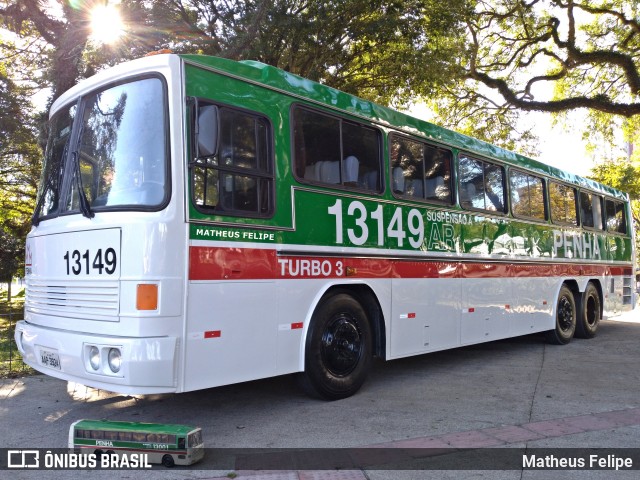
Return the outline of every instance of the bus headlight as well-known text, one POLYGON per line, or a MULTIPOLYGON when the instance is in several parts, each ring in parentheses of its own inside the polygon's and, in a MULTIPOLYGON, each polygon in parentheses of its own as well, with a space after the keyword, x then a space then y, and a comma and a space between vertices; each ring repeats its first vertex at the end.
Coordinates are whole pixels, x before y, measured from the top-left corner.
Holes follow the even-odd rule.
POLYGON ((121 353, 119 349, 115 348, 110 348, 108 355, 108 363, 109 367, 113 373, 118 373, 121 367, 121 353))
POLYGON ((89 350, 89 362, 91 367, 96 371, 99 369, 100 365, 100 354, 99 349, 95 346, 91 346, 89 350))

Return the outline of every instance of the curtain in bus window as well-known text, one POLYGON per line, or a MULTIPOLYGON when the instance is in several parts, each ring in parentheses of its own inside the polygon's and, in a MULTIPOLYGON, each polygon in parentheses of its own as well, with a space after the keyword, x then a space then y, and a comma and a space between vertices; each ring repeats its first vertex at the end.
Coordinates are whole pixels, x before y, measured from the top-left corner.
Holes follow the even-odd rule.
POLYGON ((574 188, 551 181, 549 183, 549 195, 551 219, 555 224, 566 224, 576 226, 578 225, 576 210, 576 192, 574 188))

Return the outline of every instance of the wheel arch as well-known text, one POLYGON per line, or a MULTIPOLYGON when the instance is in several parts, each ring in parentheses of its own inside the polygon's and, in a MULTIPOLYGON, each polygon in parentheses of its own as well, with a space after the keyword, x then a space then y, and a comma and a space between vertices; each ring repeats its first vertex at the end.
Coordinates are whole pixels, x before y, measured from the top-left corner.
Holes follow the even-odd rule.
MULTIPOLYGON (((602 317, 604 313, 604 291, 603 289, 601 280, 597 278, 592 278, 586 283, 592 283, 596 289, 600 298, 600 315, 602 319, 602 317)), ((586 287, 585 285, 585 289, 586 291, 586 287)))
MULTIPOLYGON (((574 298, 576 302, 580 299, 581 293, 577 280, 573 279, 565 279, 563 281, 558 288, 558 291, 556 295, 557 298, 557 296, 563 284, 564 285, 565 285, 570 289, 574 296, 574 298)), ((585 284, 585 289, 586 287, 586 282, 585 284)))
POLYGON ((326 285, 324 289, 320 290, 314 300, 308 312, 303 335, 301 341, 300 370, 304 371, 304 364, 306 344, 306 340, 310 330, 309 328, 313 314, 322 300, 329 296, 339 293, 347 293, 354 297, 362 306, 365 310, 374 336, 373 340, 374 346, 373 355, 382 358, 386 358, 386 344, 387 338, 385 318, 382 306, 377 295, 372 286, 365 283, 336 283, 326 285))

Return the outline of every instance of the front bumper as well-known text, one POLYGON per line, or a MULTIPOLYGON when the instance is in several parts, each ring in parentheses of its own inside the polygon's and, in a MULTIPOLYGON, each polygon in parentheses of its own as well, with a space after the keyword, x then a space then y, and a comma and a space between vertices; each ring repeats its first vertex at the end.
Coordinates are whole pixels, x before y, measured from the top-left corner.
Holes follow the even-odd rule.
POLYGON ((15 341, 25 363, 36 370, 54 377, 96 388, 123 394, 133 394, 171 393, 178 391, 177 371, 178 339, 173 337, 154 337, 140 338, 105 336, 48 328, 32 324, 20 320, 16 325, 15 334, 15 341), (118 372, 113 372, 108 363, 108 352, 115 348, 121 351, 121 364, 118 372), (89 352, 94 345, 100 351, 100 362, 97 369, 92 366, 89 360, 89 352))

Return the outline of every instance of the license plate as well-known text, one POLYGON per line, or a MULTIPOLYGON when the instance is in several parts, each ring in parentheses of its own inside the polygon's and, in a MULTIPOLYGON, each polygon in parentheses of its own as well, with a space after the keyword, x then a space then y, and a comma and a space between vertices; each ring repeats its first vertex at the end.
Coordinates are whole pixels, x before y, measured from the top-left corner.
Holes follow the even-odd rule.
POLYGON ((61 366, 59 357, 58 353, 46 350, 41 350, 40 355, 41 365, 56 369, 61 370, 61 366))

